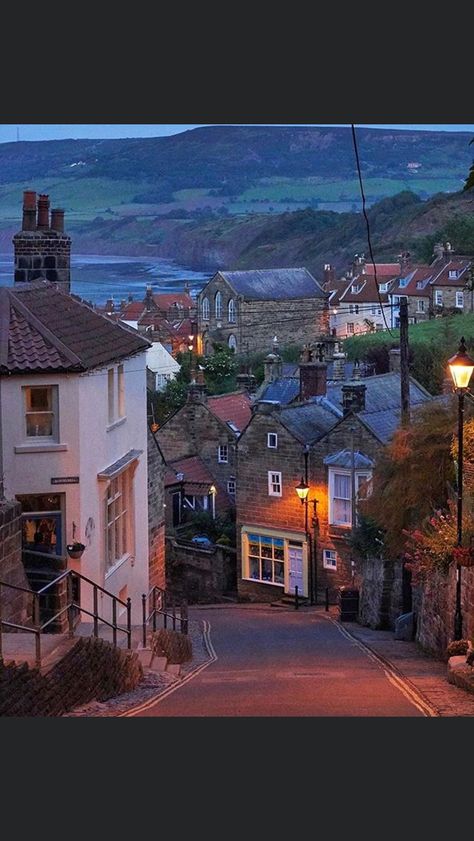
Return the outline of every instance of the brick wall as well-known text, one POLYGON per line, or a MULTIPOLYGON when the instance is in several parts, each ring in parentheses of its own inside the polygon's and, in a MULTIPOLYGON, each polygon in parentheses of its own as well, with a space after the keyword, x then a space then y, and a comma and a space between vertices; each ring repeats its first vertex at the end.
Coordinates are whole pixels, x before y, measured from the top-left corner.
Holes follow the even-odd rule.
MULTIPOLYGON (((23 567, 21 549, 22 544, 21 523, 20 517, 21 513, 21 506, 18 502, 2 500, 0 504, 0 580, 16 586, 29 588, 29 584, 23 567)), ((25 594, 18 593, 7 588, 3 588, 1 600, 2 616, 3 620, 23 624, 28 624, 28 619, 32 609, 29 597, 25 594)))
POLYGON ((19 233, 13 237, 15 268, 14 278, 16 283, 21 282, 30 282, 42 277, 52 282, 60 282, 69 292, 70 286, 70 262, 71 238, 67 235, 51 231, 43 233, 39 231, 35 232, 19 233))
POLYGON ((229 337, 232 333, 236 339, 238 353, 268 350, 272 346, 273 338, 277 333, 280 346, 292 344, 302 345, 314 340, 329 332, 329 317, 325 300, 320 298, 291 299, 275 301, 244 301, 241 296, 236 296, 230 286, 220 275, 216 275, 198 297, 198 333, 208 339, 209 348, 202 347, 203 353, 212 354, 212 341, 227 344, 229 337), (222 317, 216 320, 214 301, 217 290, 222 293, 222 317), (236 323, 228 323, 228 305, 231 298, 236 302, 236 323), (204 297, 208 298, 210 306, 210 319, 202 320, 202 301, 204 297), (286 316, 282 321, 282 310, 286 316))
POLYGON ((210 549, 204 549, 197 546, 179 542, 174 537, 166 537, 166 553, 167 593, 178 603, 184 600, 190 604, 220 602, 223 594, 235 591, 236 587, 236 551, 230 547, 216 546, 210 549))
POLYGON ((161 452, 156 443, 153 433, 148 429, 147 446, 148 478, 148 517, 149 539, 149 587, 157 586, 165 589, 165 492, 164 487, 165 465, 161 452))
POLYGON ((100 639, 87 639, 81 638, 61 661, 45 676, 36 669, 30 669, 26 664, 16 665, 0 663, 0 716, 31 717, 58 717, 78 706, 94 700, 103 701, 134 689, 143 677, 143 670, 136 653, 123 651, 100 639))

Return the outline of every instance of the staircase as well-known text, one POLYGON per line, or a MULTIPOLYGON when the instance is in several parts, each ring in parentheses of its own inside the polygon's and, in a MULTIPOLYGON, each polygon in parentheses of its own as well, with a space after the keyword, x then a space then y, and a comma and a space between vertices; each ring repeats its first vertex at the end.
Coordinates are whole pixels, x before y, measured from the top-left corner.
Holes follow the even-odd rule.
MULTIPOLYGON (((272 607, 284 608, 286 609, 290 608, 295 609, 295 595, 285 595, 278 600, 270 603, 272 607)), ((309 598, 302 596, 298 596, 298 607, 304 607, 309 605, 309 598)))

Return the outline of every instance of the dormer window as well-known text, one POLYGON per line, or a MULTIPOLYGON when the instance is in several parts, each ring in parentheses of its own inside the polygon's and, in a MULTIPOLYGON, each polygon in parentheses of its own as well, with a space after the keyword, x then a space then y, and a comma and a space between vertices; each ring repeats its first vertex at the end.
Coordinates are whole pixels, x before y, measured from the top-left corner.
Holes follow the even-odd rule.
POLYGON ((423 289, 424 287, 424 281, 418 281, 416 285, 416 288, 419 289, 423 289))
POLYGON ((399 282, 399 287, 401 288, 405 288, 408 284, 408 278, 401 278, 399 282))
POLYGON ((356 294, 359 293, 361 287, 357 284, 353 284, 351 288, 351 292, 352 294, 356 294))
POLYGON ((379 291, 382 292, 387 292, 388 290, 388 283, 380 283, 379 286, 379 291))
POLYGON ((458 277, 458 271, 456 270, 449 270, 449 279, 457 279, 458 277))

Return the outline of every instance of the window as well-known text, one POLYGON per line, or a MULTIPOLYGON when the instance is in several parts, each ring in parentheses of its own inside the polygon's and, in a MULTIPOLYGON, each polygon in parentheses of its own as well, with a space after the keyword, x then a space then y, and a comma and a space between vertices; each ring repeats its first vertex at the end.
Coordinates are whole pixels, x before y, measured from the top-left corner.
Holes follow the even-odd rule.
POLYGON ((220 319, 222 316, 222 296, 220 292, 218 291, 215 296, 215 315, 216 319, 220 319))
POLYGON ((449 270, 449 279, 457 279, 458 277, 458 271, 456 270, 449 270))
POLYGON ((435 293, 435 305, 439 306, 443 306, 443 300, 442 291, 440 290, 436 290, 435 293))
POLYGON ((23 388, 24 398, 26 429, 26 438, 46 438, 52 441, 59 441, 58 412, 58 386, 32 386, 23 388))
POLYGON ((417 312, 424 312, 425 310, 425 301, 419 299, 417 303, 417 312))
POLYGON ((400 288, 404 288, 408 285, 409 279, 410 278, 401 278, 399 282, 399 286, 400 288))
POLYGON ((359 314, 359 305, 355 305, 355 314, 359 314))
POLYGON ((349 306, 349 313, 352 314, 354 313, 354 307, 351 303, 349 306))
POLYGON ((230 299, 228 305, 228 319, 229 323, 235 323, 236 321, 236 314, 235 301, 232 299, 230 299))
POLYGON ((356 284, 351 286, 351 293, 354 294, 355 294, 359 293, 360 289, 360 286, 356 284))
POLYGON ((393 304, 396 306, 398 306, 400 302, 400 296, 393 295, 393 304))
POLYGON ((118 417, 121 418, 125 416, 125 390, 124 371, 124 367, 121 363, 117 368, 118 380, 118 417))
POLYGON ((251 579, 280 585, 284 585, 284 568, 285 546, 283 539, 274 537, 255 534, 248 534, 248 574, 251 579))
POLYGON ((111 424, 114 422, 115 417, 114 394, 114 368, 108 370, 108 423, 111 424))
POLYGON ((354 323, 347 323, 347 334, 349 335, 354 333, 354 323))
POLYGON ((380 283, 379 286, 379 291, 382 292, 387 292, 388 290, 388 283, 380 283))
POLYGON ((464 298, 463 293, 460 289, 460 291, 456 291, 456 307, 461 308, 463 308, 464 304, 464 298))
POLYGON ((235 496, 236 492, 236 481, 234 477, 230 478, 227 484, 227 491, 229 495, 234 496, 235 496))
POLYGON ((131 469, 124 471, 115 478, 111 480, 107 489, 106 502, 106 566, 109 570, 131 550, 131 537, 130 532, 132 486, 131 469))
POLYGON ((218 463, 228 463, 228 446, 229 445, 225 444, 223 445, 219 445, 218 450, 218 463))
POLYGON ((155 376, 155 389, 160 390, 166 387, 167 383, 172 379, 172 374, 161 374, 157 373, 155 376))
POLYGON ((230 334, 228 338, 228 348, 235 351, 237 348, 237 342, 236 338, 234 334, 230 334))
POLYGON ((418 281, 416 285, 416 288, 419 289, 423 289, 424 287, 424 281, 418 281))
POLYGON ((323 552, 323 566, 325 569, 336 570, 337 568, 337 554, 334 550, 324 549, 323 552))
POLYGON ((273 496, 282 497, 282 476, 281 472, 276 472, 268 471, 268 495, 273 496))
POLYGON ((203 320, 209 320, 210 316, 210 307, 209 300, 207 297, 203 299, 202 304, 202 316, 203 320))
POLYGON ((278 445, 278 437, 276 433, 268 433, 267 436, 267 447, 270 448, 274 448, 276 449, 278 445))
MULTIPOLYGON (((342 469, 329 469, 329 522, 335 526, 352 527, 352 508, 351 471, 342 469)), ((355 487, 357 500, 366 498, 370 493, 371 489, 370 487, 371 473, 368 471, 355 471, 355 487)))

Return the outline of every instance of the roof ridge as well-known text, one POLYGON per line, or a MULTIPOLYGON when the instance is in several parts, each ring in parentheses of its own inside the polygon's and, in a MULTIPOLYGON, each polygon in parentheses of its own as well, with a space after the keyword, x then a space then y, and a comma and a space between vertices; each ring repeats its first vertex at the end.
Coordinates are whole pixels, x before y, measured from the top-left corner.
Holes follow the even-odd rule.
MULTIPOLYGON (((13 290, 8 290, 10 298, 15 309, 20 312, 30 325, 60 353, 72 364, 84 368, 83 364, 79 357, 72 351, 39 320, 23 302, 19 300, 13 290)), ((43 287, 46 289, 49 287, 43 287)))

